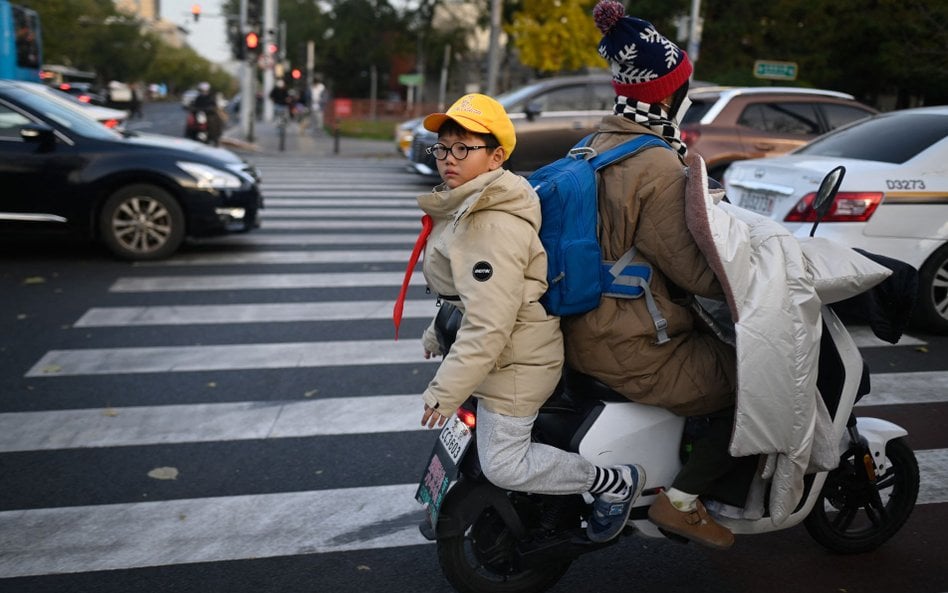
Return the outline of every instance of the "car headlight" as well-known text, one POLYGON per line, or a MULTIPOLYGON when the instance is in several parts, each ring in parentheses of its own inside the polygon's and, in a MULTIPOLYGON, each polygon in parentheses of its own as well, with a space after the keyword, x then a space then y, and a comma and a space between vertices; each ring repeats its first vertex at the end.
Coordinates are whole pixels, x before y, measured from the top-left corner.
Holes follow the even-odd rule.
POLYGON ((197 187, 204 189, 239 189, 242 185, 241 179, 231 173, 203 164, 191 162, 176 162, 179 167, 197 180, 197 187))

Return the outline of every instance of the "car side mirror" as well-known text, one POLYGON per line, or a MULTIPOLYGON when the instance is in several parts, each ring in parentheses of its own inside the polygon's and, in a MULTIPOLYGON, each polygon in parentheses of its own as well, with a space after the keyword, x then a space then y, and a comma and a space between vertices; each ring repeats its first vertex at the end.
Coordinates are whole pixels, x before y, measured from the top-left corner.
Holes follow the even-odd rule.
POLYGON ((524 112, 529 122, 536 119, 542 112, 541 104, 538 102, 530 102, 525 105, 524 112))
POLYGON ((53 128, 47 125, 31 123, 23 126, 20 130, 20 136, 25 142, 38 143, 42 151, 51 150, 55 143, 55 136, 53 128))
POLYGON ((814 236, 817 227, 820 221, 824 218, 831 208, 835 199, 845 173, 845 167, 839 166, 830 171, 824 178, 821 183, 814 199, 812 206, 816 216, 813 226, 810 232, 810 237, 814 236))

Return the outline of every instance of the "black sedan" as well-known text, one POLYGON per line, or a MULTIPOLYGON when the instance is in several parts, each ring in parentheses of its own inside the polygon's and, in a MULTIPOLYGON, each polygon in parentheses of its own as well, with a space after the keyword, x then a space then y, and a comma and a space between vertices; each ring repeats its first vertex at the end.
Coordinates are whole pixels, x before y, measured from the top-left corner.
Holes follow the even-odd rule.
POLYGON ((118 257, 131 260, 153 260, 167 257, 176 251, 186 236, 197 237, 250 230, 258 226, 258 209, 263 206, 256 169, 229 151, 171 137, 118 132, 106 128, 77 109, 50 100, 16 82, 0 80, 0 228, 48 230, 51 226, 81 233, 104 242, 118 257))

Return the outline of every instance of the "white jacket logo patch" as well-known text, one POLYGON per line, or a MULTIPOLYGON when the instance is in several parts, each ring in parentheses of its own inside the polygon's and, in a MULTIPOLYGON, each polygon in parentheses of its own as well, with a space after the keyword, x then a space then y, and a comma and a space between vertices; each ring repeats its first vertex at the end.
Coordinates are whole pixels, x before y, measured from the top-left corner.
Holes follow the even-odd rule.
POLYGON ((493 271, 492 265, 485 261, 480 261, 475 264, 473 268, 473 276, 475 280, 482 282, 486 281, 491 278, 493 271))

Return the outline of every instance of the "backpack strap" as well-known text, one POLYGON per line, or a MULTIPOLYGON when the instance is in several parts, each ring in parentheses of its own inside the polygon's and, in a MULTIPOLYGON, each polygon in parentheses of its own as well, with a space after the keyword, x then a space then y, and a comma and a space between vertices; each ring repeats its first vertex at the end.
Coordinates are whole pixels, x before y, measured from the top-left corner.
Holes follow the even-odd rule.
MULTIPOLYGON (((615 298, 638 298, 644 295, 647 308, 655 326, 658 345, 669 341, 667 330, 668 323, 659 310, 650 289, 650 281, 652 273, 651 265, 645 264, 632 264, 637 249, 633 246, 613 264, 604 261, 602 265, 605 276, 603 295, 615 298)), ((597 171, 631 156, 645 149, 653 147, 662 147, 672 150, 671 146, 662 138, 646 134, 642 134, 590 159, 590 165, 597 171)), ((592 139, 588 136, 584 141, 592 139)))
POLYGON ((638 298, 644 295, 647 309, 652 318, 656 329, 657 343, 662 344, 669 341, 667 330, 668 323, 659 310, 650 289, 651 267, 647 264, 633 264, 633 260, 636 254, 636 249, 633 245, 614 265, 607 262, 602 263, 603 270, 607 280, 604 284, 603 296, 607 296, 615 298, 638 298))
MULTIPOLYGON (((590 163, 596 171, 631 156, 636 153, 647 148, 654 147, 664 147, 671 150, 671 146, 664 140, 658 137, 646 134, 642 134, 590 159, 590 163)), ((584 141, 591 139, 591 136, 587 136, 584 141)))

